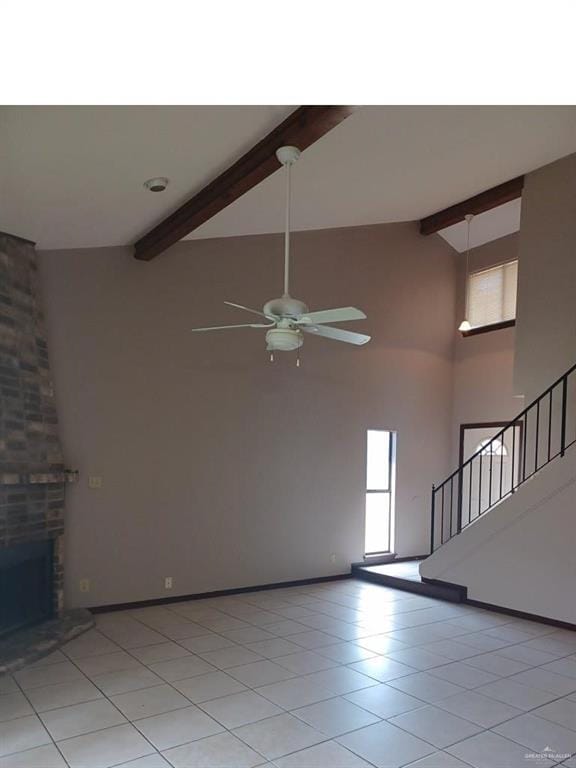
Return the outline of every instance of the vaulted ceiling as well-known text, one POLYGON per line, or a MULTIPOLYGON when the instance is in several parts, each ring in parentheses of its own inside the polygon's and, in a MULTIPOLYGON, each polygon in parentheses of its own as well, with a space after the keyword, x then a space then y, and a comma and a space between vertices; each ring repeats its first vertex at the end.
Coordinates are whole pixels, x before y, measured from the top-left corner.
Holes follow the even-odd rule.
MULTIPOLYGON (((41 249, 105 246, 131 243, 219 174, 287 116, 295 106, 85 107, 47 107, 0 107, 0 230, 36 240, 41 249), (142 187, 145 179, 164 175, 171 180, 166 192, 152 194, 142 187)), ((295 230, 339 227, 418 219, 576 151, 576 107, 360 107, 354 114, 304 152, 293 174, 295 230)), ((283 224, 283 182, 278 171, 191 234, 194 239, 281 231, 283 224)))

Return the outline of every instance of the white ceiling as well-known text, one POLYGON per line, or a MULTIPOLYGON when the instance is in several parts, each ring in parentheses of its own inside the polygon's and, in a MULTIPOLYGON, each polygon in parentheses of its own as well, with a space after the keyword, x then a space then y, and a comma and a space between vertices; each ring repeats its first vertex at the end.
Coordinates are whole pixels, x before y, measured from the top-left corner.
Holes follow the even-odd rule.
MULTIPOLYGON (((0 229, 37 241, 40 249, 114 245, 131 243, 229 165, 295 108, 288 106, 192 107, 4 107, 0 109, 0 229), (154 176, 168 176, 171 182, 165 193, 144 191, 143 181, 154 176)), ((389 107, 363 107, 304 153, 293 174, 295 229, 315 229, 418 219, 518 175, 576 151, 576 107, 389 107)), ((194 239, 281 231, 283 224, 283 183, 278 172, 191 234, 194 239)))
MULTIPOLYGON (((470 223, 470 248, 476 247, 518 231, 520 228, 521 200, 517 199, 481 214, 476 215, 470 223)), ((455 250, 461 253, 467 250, 467 222, 461 222, 441 230, 439 233, 455 250)))

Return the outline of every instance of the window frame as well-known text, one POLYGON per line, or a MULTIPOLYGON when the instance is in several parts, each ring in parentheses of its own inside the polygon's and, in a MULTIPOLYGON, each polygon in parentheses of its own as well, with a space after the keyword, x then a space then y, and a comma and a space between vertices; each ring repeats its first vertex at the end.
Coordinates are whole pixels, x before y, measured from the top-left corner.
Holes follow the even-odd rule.
POLYGON ((376 428, 368 428, 366 431, 366 467, 368 462, 368 432, 387 432, 389 441, 388 450, 388 488, 368 488, 367 477, 365 483, 365 499, 370 494, 386 494, 388 497, 389 508, 388 521, 388 550, 369 551, 364 552, 364 559, 368 560, 392 554, 394 545, 395 525, 394 513, 395 501, 396 469, 396 449, 397 434, 395 430, 376 428))
MULTIPOLYGON (((510 319, 473 327, 469 330, 465 331, 459 331, 464 338, 516 326, 516 317, 510 319)), ((484 272, 501 267, 505 267, 506 265, 519 262, 518 258, 503 261, 493 265, 472 270, 466 275, 465 282, 465 291, 466 303, 468 306, 468 299, 470 288, 469 283, 472 276, 484 272)))

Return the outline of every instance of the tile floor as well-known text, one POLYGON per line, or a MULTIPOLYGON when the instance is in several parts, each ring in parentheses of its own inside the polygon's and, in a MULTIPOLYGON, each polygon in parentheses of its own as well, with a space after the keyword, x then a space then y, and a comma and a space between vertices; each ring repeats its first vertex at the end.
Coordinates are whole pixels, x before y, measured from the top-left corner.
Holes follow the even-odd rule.
POLYGON ((354 580, 348 580, 97 615, 97 627, 46 658, 10 677, 0 678, 0 768, 251 768, 257 766, 284 768, 463 768, 507 768, 561 765, 576 767, 576 633, 354 580))

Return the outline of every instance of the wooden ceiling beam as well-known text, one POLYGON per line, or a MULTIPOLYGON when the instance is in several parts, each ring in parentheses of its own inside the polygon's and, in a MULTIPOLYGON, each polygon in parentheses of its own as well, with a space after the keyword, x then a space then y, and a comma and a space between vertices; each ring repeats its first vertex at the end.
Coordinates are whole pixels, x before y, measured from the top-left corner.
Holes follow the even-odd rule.
POLYGON ((476 215, 487 211, 518 198, 521 197, 524 181, 524 176, 520 176, 483 192, 464 201, 424 218, 420 222, 420 234, 428 235, 465 220, 466 213, 476 215))
POLYGON ((293 145, 304 150, 346 119, 355 109, 350 106, 300 106, 270 133, 253 147, 236 162, 134 244, 134 257, 141 260, 151 260, 204 223, 276 171, 280 166, 275 154, 277 149, 285 145, 293 145))

